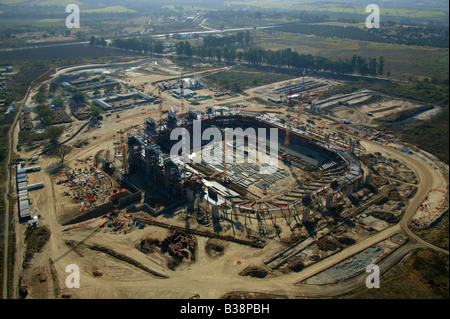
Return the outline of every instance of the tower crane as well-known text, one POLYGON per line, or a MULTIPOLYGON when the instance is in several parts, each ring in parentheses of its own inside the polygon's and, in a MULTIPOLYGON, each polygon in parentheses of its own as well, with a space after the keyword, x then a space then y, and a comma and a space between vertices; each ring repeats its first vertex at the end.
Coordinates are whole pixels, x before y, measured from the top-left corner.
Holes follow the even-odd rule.
POLYGON ((226 184, 227 180, 228 182, 227 177, 227 171, 226 154, 225 149, 226 151, 226 139, 227 137, 226 132, 226 128, 224 129, 223 140, 223 147, 222 151, 223 159, 223 180, 226 184))
POLYGON ((286 127, 285 144, 284 143, 285 153, 289 147, 290 132, 291 126, 291 118, 289 112, 286 117, 286 127))
MULTIPOLYGON (((184 99, 184 85, 183 74, 181 74, 180 77, 180 96, 181 108, 179 116, 180 116, 181 120, 181 127, 184 127, 186 118, 185 114, 184 99)), ((182 131, 182 152, 186 151, 186 149, 190 154, 190 150, 187 150, 186 138, 190 138, 186 136, 186 131, 184 128, 182 131)))
POLYGON ((298 126, 302 125, 301 124, 301 120, 302 108, 302 102, 299 102, 297 108, 297 116, 298 126))
POLYGON ((158 125, 162 126, 163 120, 162 96, 161 94, 162 90, 160 86, 158 85, 154 85, 156 86, 152 89, 146 92, 144 90, 144 93, 148 94, 152 94, 156 91, 158 91, 159 105, 158 112, 159 110, 159 121, 158 125))
POLYGON ((163 122, 163 115, 162 102, 161 89, 158 87, 159 106, 159 125, 161 126, 163 122))
MULTIPOLYGON (((185 115, 184 98, 184 85, 183 74, 181 74, 180 79, 180 100, 181 104, 180 111, 180 117, 185 115)), ((182 126, 184 123, 184 121, 182 121, 182 126)))
POLYGON ((128 172, 128 167, 127 156, 126 145, 125 141, 124 130, 120 130, 120 145, 122 156, 122 165, 124 173, 125 174, 129 173, 128 172))
MULTIPOLYGON (((286 118, 286 128, 285 143, 284 147, 286 152, 289 146, 289 142, 290 124, 290 117, 289 110, 291 109, 292 105, 292 93, 291 95, 292 90, 290 88, 289 91, 289 96, 285 97, 288 99, 288 112, 286 118)), ((286 96, 284 96, 280 95, 280 99, 281 99, 286 96)))

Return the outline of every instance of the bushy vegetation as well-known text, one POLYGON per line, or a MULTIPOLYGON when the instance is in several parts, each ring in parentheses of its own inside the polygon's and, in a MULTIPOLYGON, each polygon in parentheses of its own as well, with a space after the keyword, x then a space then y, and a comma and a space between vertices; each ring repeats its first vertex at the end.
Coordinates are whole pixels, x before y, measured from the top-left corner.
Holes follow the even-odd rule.
POLYGON ((285 32, 298 33, 326 37, 357 40, 363 41, 411 45, 426 46, 445 48, 449 48, 449 31, 448 27, 423 27, 401 26, 384 26, 380 28, 364 29, 354 26, 315 25, 311 24, 297 22, 293 22, 276 28, 277 30, 285 32))
POLYGON ((148 40, 136 38, 126 38, 122 39, 120 38, 114 40, 111 44, 112 47, 141 52, 148 53, 162 53, 164 48, 162 41, 158 40, 154 40, 150 39, 148 40))
MULTIPOLYGON (((220 87, 225 88, 234 92, 238 93, 250 87, 260 86, 272 83, 291 79, 296 77, 295 76, 283 74, 271 73, 255 73, 251 71, 247 71, 247 69, 248 68, 239 67, 232 70, 222 72, 205 77, 204 80, 212 84, 218 85, 220 87)), ((249 70, 255 70, 253 69, 248 69, 249 70)))
POLYGON ((26 249, 24 254, 24 258, 23 265, 25 269, 28 266, 35 253, 39 252, 44 247, 48 240, 50 236, 50 230, 45 227, 41 227, 37 228, 28 229, 25 233, 25 239, 26 249))
POLYGON ((380 279, 380 289, 375 289, 361 288, 347 298, 368 299, 449 299, 449 261, 448 257, 428 250, 423 250, 415 253, 412 257, 396 266, 387 274, 380 279))
POLYGON ((245 33, 241 31, 234 35, 230 35, 222 37, 212 36, 207 36, 203 38, 203 45, 206 47, 226 47, 247 46, 250 44, 251 38, 249 31, 247 30, 245 33))
POLYGON ((129 51, 118 50, 114 48, 85 44, 74 44, 70 45, 49 47, 44 46, 38 49, 28 50, 19 50, 12 53, 8 51, 0 51, 0 61, 7 63, 20 63, 24 62, 34 64, 39 63, 43 64, 50 63, 54 65, 61 64, 80 64, 95 61, 97 63, 104 62, 104 59, 112 60, 121 58, 123 60, 124 56, 128 56, 136 54, 129 51))
POLYGON ((192 46, 186 41, 177 44, 177 54, 192 57, 208 58, 211 59, 244 62, 256 65, 266 65, 302 69, 309 69, 321 71, 327 71, 344 74, 349 74, 358 73, 361 75, 378 76, 383 74, 385 59, 381 56, 377 58, 366 58, 355 54, 351 59, 341 60, 342 59, 334 60, 320 56, 314 56, 310 54, 300 54, 289 48, 275 51, 256 48, 251 48, 244 50, 237 49, 235 46, 215 47, 209 46, 214 42, 209 42, 208 46, 204 45, 200 46, 192 46))
POLYGON ((431 105, 435 104, 444 107, 444 110, 439 114, 414 127, 403 130, 400 126, 398 129, 402 130, 400 135, 401 139, 431 153, 447 164, 449 163, 449 92, 448 79, 441 80, 434 78, 418 82, 373 81, 369 82, 364 80, 354 81, 329 91, 322 96, 325 98, 335 94, 355 92, 360 89, 367 88, 394 96, 407 98, 428 103, 431 105))
POLYGON ((447 164, 449 163, 449 107, 447 106, 442 113, 426 121, 421 124, 402 133, 401 138, 404 140, 416 145, 422 149, 431 153, 447 164))

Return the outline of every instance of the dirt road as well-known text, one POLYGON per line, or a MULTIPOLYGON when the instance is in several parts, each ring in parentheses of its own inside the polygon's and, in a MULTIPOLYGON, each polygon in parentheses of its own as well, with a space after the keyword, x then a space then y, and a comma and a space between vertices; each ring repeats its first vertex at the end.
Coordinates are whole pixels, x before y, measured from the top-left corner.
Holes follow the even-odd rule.
MULTIPOLYGON (((214 259, 206 253, 205 247, 208 239, 197 235, 198 247, 194 263, 185 264, 174 271, 168 270, 163 260, 155 254, 146 255, 134 247, 145 236, 158 230, 153 229, 136 229, 126 235, 112 234, 108 232, 96 230, 97 223, 90 224, 69 232, 64 232, 57 215, 64 212, 65 204, 55 194, 55 185, 50 175, 45 174, 44 179, 45 188, 39 201, 42 213, 42 223, 50 228, 52 234, 47 245, 34 261, 33 269, 47 269, 49 298, 60 298, 61 294, 69 294, 76 298, 188 298, 197 294, 202 298, 218 298, 231 291, 244 291, 282 294, 291 297, 326 297, 340 295, 351 291, 364 283, 364 274, 333 285, 313 285, 299 284, 304 280, 398 233, 405 233, 410 241, 393 252, 380 263, 382 274, 415 249, 427 248, 448 254, 445 250, 428 243, 412 232, 408 227, 409 222, 417 210, 422 200, 431 189, 443 183, 441 176, 430 164, 417 157, 409 156, 392 148, 373 142, 361 140, 361 144, 370 151, 383 153, 406 163, 418 176, 418 190, 410 200, 401 220, 398 224, 384 230, 308 267, 297 273, 292 272, 275 276, 270 275, 263 279, 239 276, 239 272, 248 266, 261 263, 268 254, 272 254, 280 249, 280 244, 273 241, 263 249, 245 246, 235 243, 229 243, 223 255, 214 259), (167 277, 160 278, 101 252, 88 249, 94 245, 105 247, 126 256, 167 277), (65 288, 66 268, 70 264, 80 265, 80 289, 65 288), (94 277, 91 272, 94 266, 104 269, 104 277, 94 277), (66 242, 78 242, 77 250, 69 247, 66 242)), ((117 130, 117 119, 106 118, 101 129, 83 133, 82 137, 88 140, 90 144, 82 149, 75 149, 66 159, 67 164, 93 154, 112 145, 112 136, 117 130)), ((130 119, 124 126, 129 126, 142 123, 144 119, 131 117, 137 110, 123 112, 124 116, 130 115, 130 119)), ((44 169, 54 164, 58 159, 47 158, 42 160, 41 164, 44 169)), ((15 282, 21 270, 18 262, 15 267, 15 282)), ((27 279, 32 280, 32 276, 28 275, 27 279)))

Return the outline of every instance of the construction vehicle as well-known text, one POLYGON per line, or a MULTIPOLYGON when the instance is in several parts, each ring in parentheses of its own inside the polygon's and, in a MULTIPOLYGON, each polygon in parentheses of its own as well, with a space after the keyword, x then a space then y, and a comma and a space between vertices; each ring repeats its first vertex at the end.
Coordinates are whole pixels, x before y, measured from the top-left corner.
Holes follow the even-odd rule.
POLYGON ((93 269, 95 270, 92 270, 92 275, 96 277, 99 277, 103 275, 103 273, 97 269, 93 269))

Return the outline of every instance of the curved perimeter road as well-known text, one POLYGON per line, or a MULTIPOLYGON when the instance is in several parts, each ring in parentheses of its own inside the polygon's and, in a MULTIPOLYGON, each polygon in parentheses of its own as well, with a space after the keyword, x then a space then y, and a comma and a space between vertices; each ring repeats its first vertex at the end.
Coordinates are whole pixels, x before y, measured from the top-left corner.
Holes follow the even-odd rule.
MULTIPOLYGON (((191 278, 180 277, 175 273, 169 278, 162 280, 154 280, 148 283, 156 290, 172 288, 177 290, 181 287, 196 287, 202 298, 219 298, 229 291, 248 291, 287 294, 299 297, 325 297, 343 295, 364 284, 364 274, 349 279, 333 285, 310 285, 300 284, 300 282, 340 262, 345 259, 398 233, 403 232, 409 237, 409 242, 394 251, 379 264, 380 270, 384 273, 413 250, 420 248, 428 248, 448 255, 448 251, 430 244, 412 232, 408 227, 408 223, 417 211, 423 199, 433 187, 436 180, 442 178, 439 174, 426 163, 421 160, 415 159, 395 149, 370 141, 359 139, 362 145, 367 143, 371 148, 403 161, 416 172, 419 178, 418 189, 406 208, 402 218, 398 224, 384 230, 368 238, 310 266, 298 273, 294 273, 275 278, 267 278, 262 281, 260 279, 250 278, 219 276, 215 274, 191 278)), ((100 288, 106 284, 109 288, 132 287, 136 284, 132 282, 114 282, 102 283, 96 280, 95 285, 100 288)), ((77 68, 58 69, 57 73, 66 72, 77 68)))

